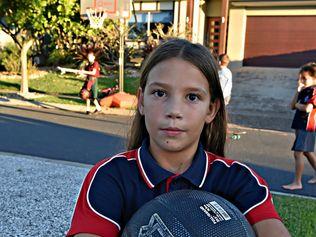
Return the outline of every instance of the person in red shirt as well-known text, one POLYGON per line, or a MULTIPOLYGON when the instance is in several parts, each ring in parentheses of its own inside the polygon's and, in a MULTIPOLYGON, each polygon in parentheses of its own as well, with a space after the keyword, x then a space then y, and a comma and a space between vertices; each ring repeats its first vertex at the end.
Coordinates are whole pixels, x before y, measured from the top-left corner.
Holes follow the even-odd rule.
POLYGON ((195 44, 183 39, 172 39, 158 46, 146 60, 142 70, 138 92, 138 108, 135 114, 128 143, 128 151, 113 156, 97 163, 88 173, 82 186, 74 212, 68 236, 93 236, 116 237, 120 236, 126 224, 135 212, 143 205, 157 196, 170 191, 185 189, 203 190, 219 195, 233 203, 245 216, 258 237, 274 236, 285 237, 290 236, 274 207, 268 185, 262 178, 246 165, 224 157, 227 124, 224 100, 219 80, 217 63, 207 48, 199 44, 195 44))
POLYGON ((96 58, 95 54, 93 50, 89 50, 87 55, 88 63, 84 69, 85 70, 81 70, 81 74, 83 74, 87 76, 86 81, 86 88, 85 88, 90 94, 86 100, 86 112, 87 114, 91 114, 90 107, 91 101, 91 99, 96 107, 96 110, 92 113, 99 113, 102 111, 100 105, 98 101, 98 78, 100 75, 100 66, 96 58))

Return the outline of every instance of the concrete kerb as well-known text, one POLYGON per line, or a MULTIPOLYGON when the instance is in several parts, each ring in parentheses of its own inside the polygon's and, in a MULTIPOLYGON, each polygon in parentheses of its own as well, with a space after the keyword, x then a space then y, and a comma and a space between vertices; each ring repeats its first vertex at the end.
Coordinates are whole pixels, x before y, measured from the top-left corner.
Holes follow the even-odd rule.
MULTIPOLYGON (((53 109, 57 109, 75 112, 80 112, 85 113, 86 109, 87 108, 83 105, 78 105, 64 104, 47 102, 43 102, 33 101, 32 99, 37 98, 35 97, 40 97, 43 95, 33 93, 33 96, 30 95, 27 99, 23 98, 12 98, 11 96, 1 95, 0 96, 0 105, 22 106, 27 106, 41 108, 53 109)), ((135 112, 136 111, 132 109, 116 108, 106 108, 102 107, 102 113, 107 114, 115 115, 128 116, 133 116, 135 112)), ((18 93, 15 94, 18 95, 18 93)))

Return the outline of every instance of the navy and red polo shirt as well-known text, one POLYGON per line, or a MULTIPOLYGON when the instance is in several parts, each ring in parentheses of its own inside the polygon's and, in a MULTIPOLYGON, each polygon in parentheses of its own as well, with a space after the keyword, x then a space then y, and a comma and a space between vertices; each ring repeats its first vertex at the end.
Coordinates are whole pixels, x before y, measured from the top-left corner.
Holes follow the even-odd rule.
POLYGON ((175 174, 168 171, 159 166, 149 151, 148 146, 148 141, 145 140, 140 148, 135 150, 125 152, 99 162, 90 170, 85 179, 75 208, 70 229, 67 236, 71 236, 80 233, 89 233, 109 237, 119 236, 124 227, 135 211, 147 202, 159 195, 170 191, 184 189, 198 189, 214 193, 223 197, 237 206, 252 225, 262 220, 273 218, 280 219, 272 203, 272 198, 265 181, 252 170, 248 167, 240 162, 220 157, 205 151, 200 144, 191 165, 188 170, 181 174, 175 174))

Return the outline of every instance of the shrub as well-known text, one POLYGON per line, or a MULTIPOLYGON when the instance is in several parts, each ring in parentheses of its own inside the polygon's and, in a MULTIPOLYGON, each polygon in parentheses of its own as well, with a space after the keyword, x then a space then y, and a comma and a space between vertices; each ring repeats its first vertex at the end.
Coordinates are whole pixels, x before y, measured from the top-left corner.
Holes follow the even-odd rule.
MULTIPOLYGON (((3 48, 0 52, 0 64, 4 69, 6 71, 13 74, 19 74, 21 70, 20 51, 20 49, 13 43, 9 43, 8 45, 3 48)), ((28 61, 28 68, 29 70, 33 71, 37 68, 34 66, 33 66, 31 58, 29 58, 28 61)))
POLYGON ((16 73, 20 72, 21 65, 20 60, 20 51, 18 47, 15 44, 11 43, 10 43, 1 50, 0 55, 0 64, 4 67, 5 71, 7 71, 11 73, 16 73))
POLYGON ((75 63, 73 55, 72 55, 68 53, 68 54, 64 51, 59 49, 55 49, 49 53, 49 56, 46 62, 46 65, 49 66, 69 65, 71 65, 75 63))

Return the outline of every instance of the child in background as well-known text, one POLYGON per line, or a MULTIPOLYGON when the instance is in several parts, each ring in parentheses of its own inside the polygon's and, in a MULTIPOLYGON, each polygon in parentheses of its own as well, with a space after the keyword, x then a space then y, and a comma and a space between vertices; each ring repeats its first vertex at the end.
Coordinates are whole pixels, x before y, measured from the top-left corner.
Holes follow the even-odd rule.
POLYGON ((128 147, 129 151, 118 154, 108 159, 102 160, 91 169, 84 181, 74 212, 68 236, 99 236, 114 237, 119 236, 124 227, 132 216, 140 207, 160 194, 175 190, 187 189, 204 190, 221 196, 236 205, 249 221, 258 236, 289 236, 288 232, 284 226, 274 208, 271 195, 265 181, 251 169, 244 164, 223 157, 226 138, 226 117, 224 101, 220 86, 216 62, 212 55, 204 46, 192 43, 183 39, 173 39, 159 45, 149 56, 146 60, 143 67, 138 92, 138 108, 131 129, 128 147))
POLYGON ((91 101, 91 99, 96 107, 96 110, 92 113, 96 114, 101 112, 101 107, 98 102, 98 78, 100 75, 100 66, 98 62, 97 60, 96 62, 96 57, 93 50, 90 50, 87 55, 88 63, 85 68, 84 72, 82 69, 81 73, 87 76, 86 80, 88 81, 87 86, 87 90, 92 92, 91 93, 91 97, 87 99, 86 100, 86 112, 87 114, 91 114, 90 107, 91 101))
POLYGON ((316 66, 310 63, 302 67, 300 71, 299 76, 297 91, 295 94, 291 103, 291 110, 297 109, 291 126, 295 131, 296 137, 292 149, 294 151, 295 165, 295 177, 292 183, 281 186, 285 189, 291 190, 302 189, 302 181, 301 181, 304 168, 304 156, 306 157, 311 165, 315 171, 314 177, 307 182, 311 184, 316 184, 316 155, 314 154, 315 140, 315 122, 316 116, 313 110, 316 105, 316 66))
POLYGON ((96 107, 96 110, 93 112, 94 114, 99 113, 102 111, 98 101, 98 78, 100 75, 100 71, 101 69, 98 60, 97 60, 103 50, 97 48, 92 43, 88 45, 82 45, 76 57, 76 59, 85 63, 83 70, 79 70, 79 74, 86 76, 86 80, 80 93, 84 92, 84 94, 80 97, 86 101, 86 114, 91 114, 90 107, 91 99, 96 107))
POLYGON ((219 56, 219 67, 220 65, 219 76, 220 82, 223 93, 225 104, 226 105, 228 105, 231 98, 232 82, 232 73, 228 67, 230 60, 228 55, 226 54, 222 54, 220 55, 219 56))

